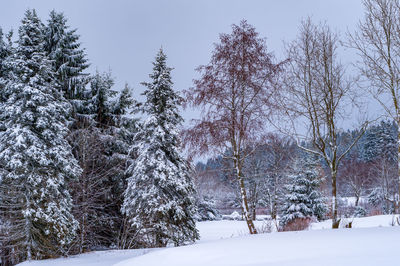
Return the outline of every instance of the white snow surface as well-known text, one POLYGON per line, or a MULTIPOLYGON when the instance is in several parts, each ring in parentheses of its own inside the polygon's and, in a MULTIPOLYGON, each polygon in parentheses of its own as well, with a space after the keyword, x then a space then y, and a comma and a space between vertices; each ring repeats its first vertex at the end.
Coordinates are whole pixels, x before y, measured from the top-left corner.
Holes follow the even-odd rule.
POLYGON ((396 243, 400 236, 400 227, 384 227, 380 228, 372 228, 326 230, 278 233, 254 235, 201 243, 195 245, 161 250, 121 262, 116 266, 190 266, 237 266, 241 265, 254 266, 290 266, 338 266, 356 266, 399 265, 400 257, 396 243))
MULTIPOLYGON (((17 265, 21 266, 110 266, 122 261, 132 258, 136 256, 144 255, 150 251, 149 249, 137 249, 135 250, 119 250, 99 251, 82 254, 65 258, 52 259, 28 262, 27 261, 17 265)), ((157 249, 153 249, 154 251, 157 249)))
MULTIPOLYGON (((195 244, 176 248, 132 250, 98 251, 71 257, 50 260, 27 262, 20 264, 24 266, 77 265, 90 266, 94 265, 103 266, 214 266, 237 266, 241 265, 256 266, 322 266, 338 265, 345 266, 400 265, 400 255, 397 244, 400 237, 400 226, 391 226, 392 218, 391 214, 353 219, 353 229, 343 229, 330 230, 330 220, 313 224, 309 231, 293 232, 276 232, 268 234, 248 235, 246 223, 242 221, 221 221, 201 222, 197 224, 202 239, 195 244)), ((256 221, 256 227, 262 227, 265 221, 256 221)))

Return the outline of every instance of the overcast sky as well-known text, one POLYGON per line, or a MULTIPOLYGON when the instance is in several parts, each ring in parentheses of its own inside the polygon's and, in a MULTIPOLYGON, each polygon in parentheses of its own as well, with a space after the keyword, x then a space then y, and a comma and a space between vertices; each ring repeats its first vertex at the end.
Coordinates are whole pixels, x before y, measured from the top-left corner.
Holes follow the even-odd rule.
MULTIPOLYGON (((172 74, 176 89, 189 88, 196 76, 195 67, 208 63, 214 43, 218 41, 219 33, 231 32, 231 24, 238 24, 243 18, 255 26, 261 37, 266 37, 268 46, 278 59, 283 59, 282 42, 292 40, 296 36, 301 18, 311 15, 315 22, 325 20, 335 30, 340 31, 344 37, 347 29, 353 31, 363 15, 361 0, 272 0, 257 1, 215 0, 200 1, 178 0, 171 1, 163 0, 156 1, 152 0, 133 1, 113 0, 106 1, 98 0, 70 0, 66 1, 48 0, 2 1, 0 12, 0 26, 6 31, 13 29, 17 30, 26 8, 35 8, 43 21, 47 20, 49 11, 53 9, 64 12, 72 28, 77 28, 91 63, 90 72, 94 72, 96 68, 101 71, 111 69, 116 80, 116 89, 122 88, 125 82, 129 83, 138 95, 143 89, 139 82, 147 81, 152 68, 151 63, 161 45, 168 56, 168 64, 175 69, 172 74)), ((193 117, 196 113, 186 112, 185 118, 193 117)))

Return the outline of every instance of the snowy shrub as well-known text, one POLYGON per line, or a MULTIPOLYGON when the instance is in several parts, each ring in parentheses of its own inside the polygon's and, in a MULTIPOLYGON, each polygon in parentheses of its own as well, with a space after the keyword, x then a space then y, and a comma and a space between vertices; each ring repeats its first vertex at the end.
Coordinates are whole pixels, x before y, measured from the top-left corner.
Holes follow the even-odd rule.
POLYGON ((276 221, 271 219, 264 221, 261 226, 256 226, 257 232, 260 233, 270 233, 276 231, 277 227, 276 221))
POLYGON ((242 216, 236 211, 233 211, 235 212, 231 212, 233 213, 229 215, 224 215, 221 217, 225 220, 242 220, 242 216))
POLYGON ((197 221, 207 221, 220 220, 222 217, 218 210, 215 208, 215 204, 214 200, 208 197, 203 197, 203 199, 202 200, 198 199, 197 202, 197 209, 198 211, 196 217, 195 217, 197 221))
POLYGON ((368 214, 367 213, 364 207, 360 206, 356 206, 354 212, 353 216, 356 217, 364 217, 368 214))
POLYGON ((234 211, 230 216, 232 220, 242 220, 242 216, 236 211, 234 211))

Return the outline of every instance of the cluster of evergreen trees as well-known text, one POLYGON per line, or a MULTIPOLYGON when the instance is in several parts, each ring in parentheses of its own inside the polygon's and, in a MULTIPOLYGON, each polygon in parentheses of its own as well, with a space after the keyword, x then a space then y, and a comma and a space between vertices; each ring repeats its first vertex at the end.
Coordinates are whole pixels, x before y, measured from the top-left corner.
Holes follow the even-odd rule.
POLYGON ((17 263, 27 259, 41 259, 102 248, 118 247, 123 248, 165 246, 169 244, 180 245, 198 238, 194 217, 196 211, 193 185, 190 176, 191 168, 179 153, 178 128, 183 121, 178 111, 182 99, 172 88, 170 70, 166 64, 166 57, 161 49, 157 56, 150 82, 144 84, 147 88, 144 94, 147 98, 143 105, 133 99, 128 85, 119 92, 113 89, 114 81, 110 73, 86 74, 89 64, 85 51, 81 46, 75 29, 70 29, 63 14, 52 11, 46 24, 42 23, 34 10, 27 10, 19 28, 15 42, 11 33, 5 36, 0 32, 0 262, 5 265, 17 263), (143 123, 133 115, 140 111, 146 119, 143 123))

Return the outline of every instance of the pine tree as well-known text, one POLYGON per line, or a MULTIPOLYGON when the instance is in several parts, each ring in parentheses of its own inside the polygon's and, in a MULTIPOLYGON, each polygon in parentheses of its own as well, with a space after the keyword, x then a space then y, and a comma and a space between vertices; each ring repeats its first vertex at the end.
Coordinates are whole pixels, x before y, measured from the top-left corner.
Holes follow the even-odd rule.
POLYGON ((92 78, 91 81, 91 93, 92 95, 90 103, 91 113, 95 115, 93 118, 95 122, 99 128, 104 128, 112 125, 112 107, 113 103, 109 100, 113 97, 117 95, 117 91, 113 90, 114 80, 112 77, 111 72, 108 72, 101 74, 97 72, 92 78))
POLYGON ((0 26, 0 89, 4 88, 5 80, 4 66, 4 62, 8 55, 6 44, 4 41, 2 29, 0 26))
POLYGON ((81 171, 71 152, 71 148, 66 139, 68 132, 66 125, 67 115, 71 106, 54 87, 51 63, 45 54, 44 47, 44 26, 36 14, 35 10, 27 10, 19 30, 19 37, 15 54, 12 59, 13 63, 13 81, 7 83, 5 88, 6 102, 2 103, 0 117, 5 122, 6 131, 0 135, 0 184, 1 220, 7 224, 6 233, 1 236, 6 248, 11 249, 14 262, 29 259, 38 259, 60 255, 67 252, 65 248, 73 240, 78 224, 71 213, 72 201, 67 186, 69 181, 78 177, 81 171))
POLYGON ((80 36, 76 33, 76 29, 71 30, 67 24, 67 20, 63 13, 58 13, 53 10, 50 13, 50 17, 47 25, 45 29, 45 49, 47 54, 52 61, 52 66, 59 89, 64 92, 64 97, 68 99, 78 99, 82 97, 84 85, 86 84, 86 77, 88 75, 82 72, 89 67, 88 60, 86 57, 85 50, 81 48, 81 45, 79 41, 80 36))
POLYGON ((299 218, 317 217, 318 219, 322 219, 326 211, 326 207, 321 194, 318 189, 320 184, 320 180, 318 170, 318 161, 310 155, 305 155, 305 157, 298 159, 295 163, 295 173, 289 176, 289 184, 287 185, 288 193, 285 198, 284 205, 282 209, 283 213, 282 218, 280 222, 282 226, 286 225, 289 222, 299 218))
POLYGON ((142 237, 145 246, 156 247, 163 247, 170 243, 177 246, 199 238, 198 232, 195 226, 194 216, 196 212, 194 193, 194 187, 190 175, 190 168, 188 164, 179 153, 178 127, 183 120, 178 111, 182 98, 172 89, 171 68, 167 67, 165 54, 160 50, 153 64, 153 72, 150 76, 152 81, 148 83, 143 83, 147 88, 144 93, 146 100, 142 109, 147 116, 142 129, 136 136, 136 142, 131 151, 131 156, 137 156, 134 163, 127 169, 128 181, 127 188, 124 194, 124 200, 122 208, 122 212, 127 216, 132 227, 138 231, 138 235, 142 237))
POLYGON ((6 44, 1 26, 0 29, 0 100, 4 102, 4 98, 1 94, 5 86, 5 85, 10 78, 9 71, 10 66, 9 64, 9 60, 12 53, 11 41, 12 33, 12 32, 9 33, 7 37, 8 41, 6 44))
POLYGON ((370 162, 377 159, 384 160, 382 159, 392 162, 396 162, 397 159, 396 155, 397 147, 397 140, 396 142, 397 134, 397 129, 394 124, 387 121, 381 121, 379 125, 371 126, 366 132, 362 140, 363 145, 361 149, 361 157, 365 162, 370 162))
MULTIPOLYGON (((0 26, 0 104, 4 102, 5 100, 4 89, 7 83, 10 79, 10 70, 9 72, 10 64, 10 54, 11 56, 12 49, 11 45, 6 43, 3 36, 2 28, 0 26)), ((0 132, 4 131, 6 129, 2 120, 0 120, 0 132)), ((12 33, 10 33, 9 38, 11 38, 12 33)))

